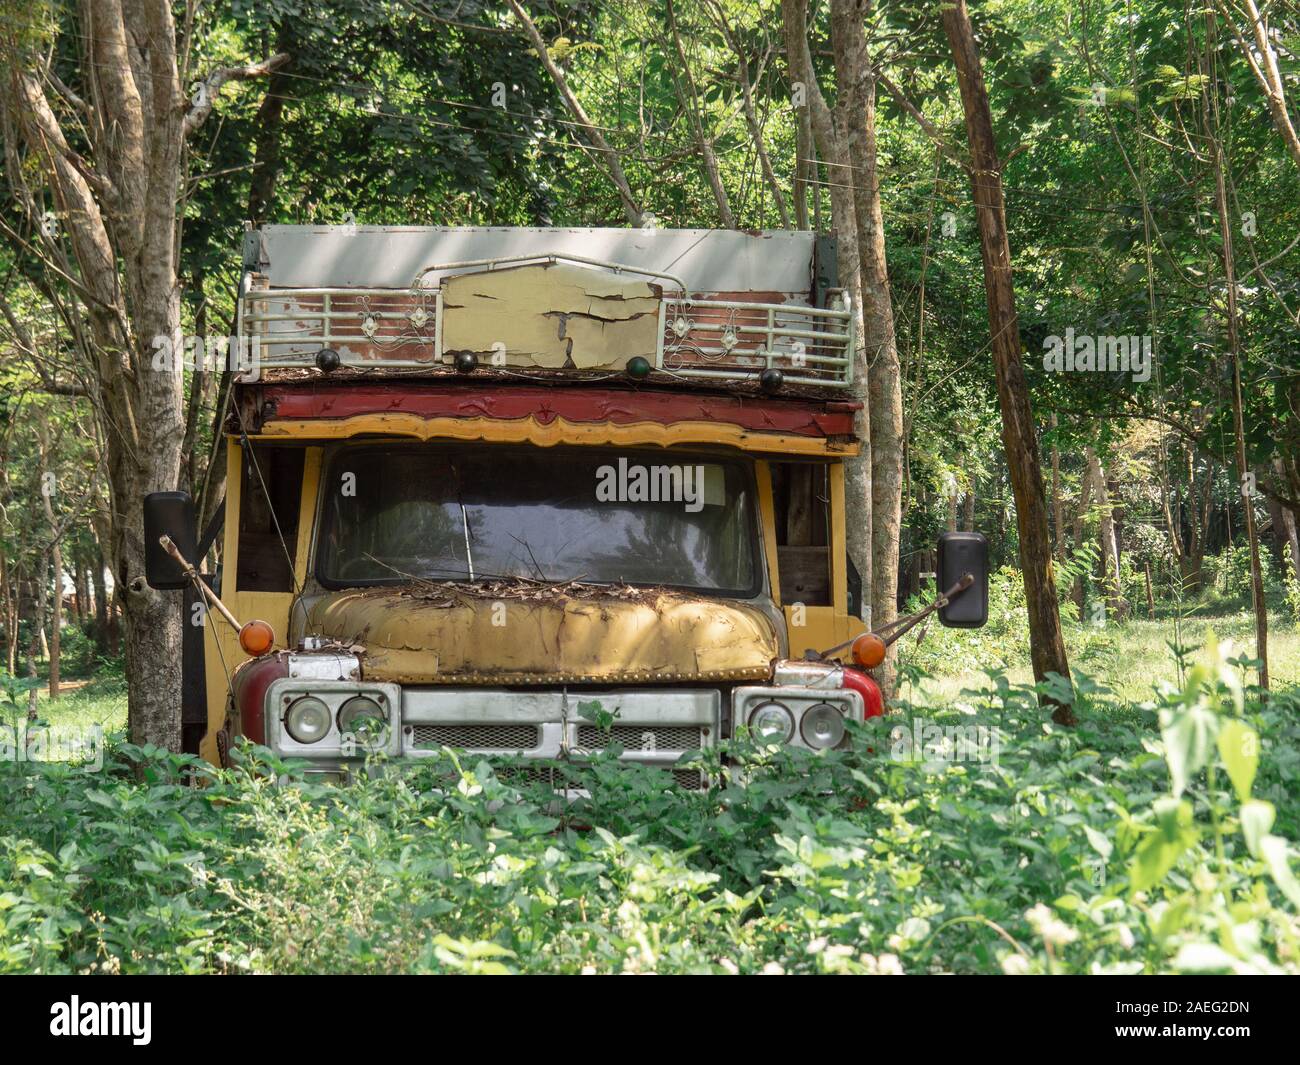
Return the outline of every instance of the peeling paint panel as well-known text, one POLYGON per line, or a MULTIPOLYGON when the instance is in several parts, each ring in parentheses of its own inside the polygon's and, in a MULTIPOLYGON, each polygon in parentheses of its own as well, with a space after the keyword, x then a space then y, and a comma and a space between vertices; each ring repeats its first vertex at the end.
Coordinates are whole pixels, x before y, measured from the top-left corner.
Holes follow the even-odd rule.
POLYGON ((443 283, 443 352, 471 351, 489 357, 504 346, 506 365, 585 369, 620 368, 633 356, 655 358, 661 290, 645 280, 572 264, 541 264, 464 274, 446 278, 443 283))

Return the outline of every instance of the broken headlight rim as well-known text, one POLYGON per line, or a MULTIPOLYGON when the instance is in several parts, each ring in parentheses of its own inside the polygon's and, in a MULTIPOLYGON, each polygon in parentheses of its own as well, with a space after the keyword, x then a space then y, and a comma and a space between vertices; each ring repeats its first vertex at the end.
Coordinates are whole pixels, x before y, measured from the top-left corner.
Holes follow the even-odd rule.
POLYGON ((317 743, 329 733, 332 723, 332 715, 324 702, 315 696, 305 695, 292 702, 284 713, 283 724, 290 737, 296 742, 304 745, 317 743))
POLYGON ((353 737, 355 741, 365 747, 383 747, 386 741, 389 725, 388 713, 382 704, 383 696, 360 694, 347 699, 340 708, 337 715, 338 728, 341 735, 353 737), (375 723, 367 726, 365 718, 373 718, 375 723))

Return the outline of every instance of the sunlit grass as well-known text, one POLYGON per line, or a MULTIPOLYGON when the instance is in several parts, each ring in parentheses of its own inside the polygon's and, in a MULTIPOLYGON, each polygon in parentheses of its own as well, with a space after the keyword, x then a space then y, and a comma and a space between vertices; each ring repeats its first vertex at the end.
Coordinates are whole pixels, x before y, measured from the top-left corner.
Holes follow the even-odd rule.
POLYGON ((126 729, 127 720, 127 697, 125 684, 119 678, 92 680, 84 686, 62 692, 58 700, 50 700, 48 689, 42 688, 39 693, 38 712, 40 718, 52 724, 82 727, 98 725, 107 733, 126 729))
MULTIPOLYGON (((1250 611, 1213 616, 1195 614, 1178 619, 1168 618, 1153 620, 1142 618, 1099 626, 1068 626, 1065 631, 1067 651, 1072 669, 1086 674, 1114 691, 1122 701, 1141 703, 1151 698, 1160 680, 1178 681, 1177 661, 1170 643, 1190 648, 1201 648, 1211 631, 1221 641, 1232 640, 1239 654, 1253 656, 1255 644, 1254 617, 1250 611)), ((1271 688, 1278 689, 1300 685, 1300 629, 1288 615, 1272 614, 1269 623, 1269 660, 1271 688)), ((981 668, 948 670, 924 679, 917 694, 932 702, 947 703, 957 699, 964 689, 985 687, 990 682, 981 668)), ((1006 663, 1007 677, 1014 683, 1030 682, 1032 675, 1027 642, 1022 652, 1006 663)), ((960 654, 948 659, 955 667, 963 660, 960 654)))

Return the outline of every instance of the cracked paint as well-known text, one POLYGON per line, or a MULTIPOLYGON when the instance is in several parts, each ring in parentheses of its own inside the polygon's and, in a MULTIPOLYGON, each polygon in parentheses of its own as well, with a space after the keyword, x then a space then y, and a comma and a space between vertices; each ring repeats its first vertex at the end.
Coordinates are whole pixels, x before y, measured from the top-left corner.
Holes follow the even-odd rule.
POLYGON ((628 359, 639 355, 653 360, 656 351, 661 288, 641 278, 565 263, 551 263, 484 271, 445 278, 442 283, 442 339, 444 353, 470 351, 489 357, 503 345, 508 366, 591 369, 622 368, 628 359))

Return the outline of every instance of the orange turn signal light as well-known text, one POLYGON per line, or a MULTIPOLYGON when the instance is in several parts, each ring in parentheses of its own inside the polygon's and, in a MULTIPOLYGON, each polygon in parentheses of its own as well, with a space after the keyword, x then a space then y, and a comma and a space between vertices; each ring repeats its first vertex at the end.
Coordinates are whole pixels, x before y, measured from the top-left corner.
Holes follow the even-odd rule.
POLYGON ((884 640, 874 633, 865 633, 855 638, 851 649, 852 657, 858 665, 866 669, 871 669, 880 665, 885 658, 887 649, 884 640))
POLYGON ((239 631, 239 642, 242 649, 251 657, 258 657, 269 651, 274 643, 274 632, 271 626, 263 620, 251 620, 243 625, 239 631))

